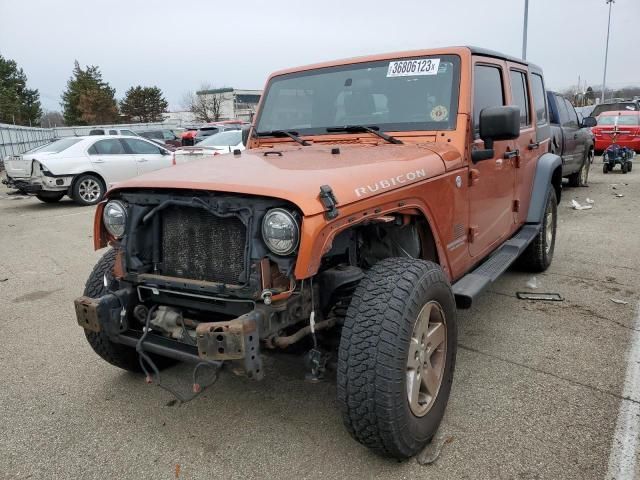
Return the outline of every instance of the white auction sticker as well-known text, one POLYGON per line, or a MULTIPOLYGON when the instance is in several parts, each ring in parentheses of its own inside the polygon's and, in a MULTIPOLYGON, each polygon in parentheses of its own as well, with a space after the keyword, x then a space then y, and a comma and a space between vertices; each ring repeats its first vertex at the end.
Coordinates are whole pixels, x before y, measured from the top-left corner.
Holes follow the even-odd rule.
POLYGON ((397 77, 423 75, 437 75, 440 62, 439 57, 434 59, 418 59, 394 61, 390 62, 388 68, 387 77, 397 77))

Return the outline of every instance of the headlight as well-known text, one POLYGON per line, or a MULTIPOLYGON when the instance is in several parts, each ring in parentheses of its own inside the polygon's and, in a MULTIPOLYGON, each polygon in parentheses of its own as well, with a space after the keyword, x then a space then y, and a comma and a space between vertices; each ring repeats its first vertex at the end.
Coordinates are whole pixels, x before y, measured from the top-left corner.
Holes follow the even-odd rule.
POLYGON ((124 235, 127 217, 126 209, 123 203, 117 200, 113 200, 108 202, 104 208, 103 213, 103 219, 104 225, 107 231, 116 238, 120 238, 124 235))
POLYGON ((263 238, 269 249, 274 253, 278 255, 287 255, 292 253, 298 247, 300 232, 298 223, 292 214, 286 210, 278 208, 267 211, 263 220, 262 227, 262 232, 263 238))

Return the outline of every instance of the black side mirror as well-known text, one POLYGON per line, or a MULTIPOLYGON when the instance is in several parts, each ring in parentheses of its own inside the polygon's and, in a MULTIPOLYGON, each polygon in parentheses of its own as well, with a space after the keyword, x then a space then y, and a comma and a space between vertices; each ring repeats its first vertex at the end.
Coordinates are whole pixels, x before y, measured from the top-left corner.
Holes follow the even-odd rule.
POLYGON ((500 106, 496 107, 487 107, 480 112, 479 121, 479 131, 481 139, 484 141, 485 150, 476 150, 472 151, 472 159, 474 163, 478 161, 489 159, 494 157, 493 145, 494 141, 509 140, 518 138, 520 134, 520 109, 516 106, 500 106))
POLYGON ((595 117, 588 116, 583 119, 582 124, 581 123, 582 128, 589 128, 594 127, 597 125, 597 121, 595 117))
POLYGON ((162 148, 158 149, 160 150, 161 155, 165 156, 171 154, 168 151, 162 148))

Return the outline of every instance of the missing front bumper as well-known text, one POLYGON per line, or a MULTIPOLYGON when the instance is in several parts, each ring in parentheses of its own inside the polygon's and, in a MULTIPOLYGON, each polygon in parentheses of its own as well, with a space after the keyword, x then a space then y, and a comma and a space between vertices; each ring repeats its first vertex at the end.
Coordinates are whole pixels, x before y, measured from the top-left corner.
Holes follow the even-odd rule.
MULTIPOLYGON (((260 350, 258 326, 263 313, 255 310, 232 320, 219 322, 204 322, 199 324, 196 329, 197 346, 189 345, 166 337, 150 331, 144 341, 143 347, 146 351, 185 362, 199 362, 206 361, 210 363, 231 362, 234 372, 258 380, 264 377, 260 350)), ((79 325, 89 332, 104 332, 112 342, 135 347, 141 335, 140 331, 130 329, 127 320, 127 316, 122 314, 124 306, 128 305, 129 295, 128 290, 120 290, 96 299, 88 297, 80 297, 75 300, 76 319, 79 325)))

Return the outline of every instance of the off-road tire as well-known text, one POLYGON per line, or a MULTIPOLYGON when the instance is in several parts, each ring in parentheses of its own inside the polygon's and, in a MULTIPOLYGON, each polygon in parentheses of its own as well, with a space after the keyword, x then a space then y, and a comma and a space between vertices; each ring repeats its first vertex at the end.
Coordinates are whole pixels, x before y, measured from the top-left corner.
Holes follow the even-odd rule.
POLYGON ((106 192, 106 187, 102 180, 97 176, 89 174, 83 174, 74 180, 72 191, 72 197, 75 202, 83 206, 94 205, 100 202, 106 192), (91 197, 83 192, 83 185, 86 184, 94 185, 99 189, 97 194, 95 197, 91 197))
MULTIPOLYGON (((103 331, 95 332, 85 330, 85 335, 89 343, 93 349, 98 355, 109 363, 122 369, 133 372, 142 372, 139 362, 137 353, 134 348, 112 342, 103 331)), ((110 277, 112 272, 116 257, 116 250, 110 249, 103 256, 94 267, 85 285, 84 295, 93 298, 98 298, 110 293, 104 285, 104 276, 110 277)), ((162 357, 156 355, 148 354, 152 359, 158 368, 161 369, 176 363, 173 359, 162 357)))
POLYGON ((522 254, 518 260, 519 266, 525 270, 533 272, 541 272, 546 270, 551 264, 555 247, 557 219, 557 203, 555 191, 551 186, 548 193, 541 227, 539 232, 531 243, 522 254), (551 230, 550 237, 548 234, 550 228, 551 230))
POLYGON ((588 176, 590 165, 589 153, 587 154, 579 170, 576 172, 568 176, 569 186, 574 187, 583 187, 587 186, 588 182, 588 176), (586 169, 586 173, 582 171, 586 169))
POLYGON ((621 167, 622 173, 625 174, 628 172, 628 164, 626 162, 621 165, 621 167))
POLYGON ((609 168, 607 163, 604 163, 603 166, 603 173, 606 174, 609 172, 609 168))
POLYGON ((56 203, 64 197, 65 193, 63 192, 41 192, 36 194, 36 198, 41 201, 45 203, 56 203))
POLYGON ((357 287, 347 312, 340 342, 337 381, 337 395, 345 427, 356 440, 381 455, 402 459, 416 455, 435 434, 443 416, 450 392, 455 364, 457 343, 456 308, 452 290, 440 267, 435 263, 409 258, 389 258, 379 262, 370 269, 357 287), (438 392, 430 409, 421 417, 414 415, 409 404, 406 378, 409 344, 417 317, 426 303, 436 301, 443 311, 446 327, 446 347, 444 368, 438 392))

